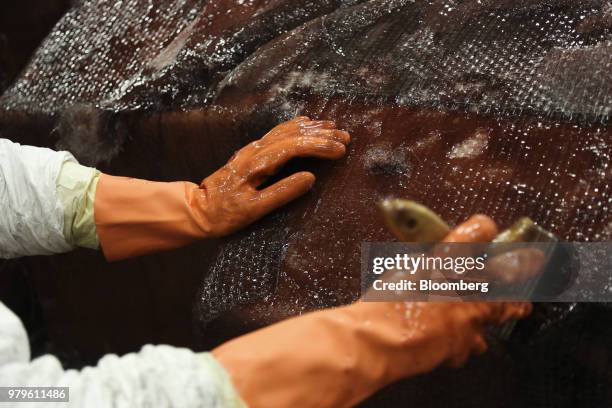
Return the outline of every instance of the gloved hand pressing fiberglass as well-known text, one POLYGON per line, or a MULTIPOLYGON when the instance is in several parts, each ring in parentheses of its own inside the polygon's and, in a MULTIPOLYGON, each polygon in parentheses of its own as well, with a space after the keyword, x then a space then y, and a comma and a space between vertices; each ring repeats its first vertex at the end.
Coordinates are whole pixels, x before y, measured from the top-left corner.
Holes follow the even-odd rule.
POLYGON ((39 255, 66 252, 77 246, 102 249, 109 261, 180 247, 201 238, 223 236, 244 227, 308 191, 316 178, 310 172, 299 172, 263 189, 257 189, 268 176, 276 172, 283 164, 296 157, 314 157, 326 159, 339 159, 345 154, 350 138, 349 133, 337 129, 332 121, 312 121, 307 117, 298 117, 276 127, 263 137, 238 151, 227 164, 197 185, 189 182, 157 182, 106 175, 94 169, 79 165, 70 153, 21 145, 0 138, 0 190, 7 192, 0 196, 0 205, 4 210, 0 215, 0 258, 11 258, 28 255, 39 255))
MULTIPOLYGON (((307 117, 298 117, 276 127, 262 138, 248 145, 236 153, 226 165, 202 181, 199 186, 189 182, 164 183, 98 174, 99 180, 87 184, 90 197, 93 202, 95 221, 95 231, 91 225, 85 234, 89 237, 87 246, 92 246, 96 232, 102 249, 107 259, 114 260, 180 247, 201 238, 223 236, 244 227, 308 191, 315 180, 315 176, 308 172, 299 172, 259 191, 258 186, 284 164, 294 157, 316 157, 326 159, 337 159, 342 157, 350 140, 349 133, 337 129, 332 121, 312 121, 307 117)), ((69 163, 68 172, 62 171, 58 185, 62 186, 62 174, 74 175, 79 169, 77 164, 69 163)), ((76 219, 92 217, 90 211, 76 219)), ((72 211, 67 211, 67 220, 73 219, 72 211)))
MULTIPOLYGON (((400 379, 424 373, 444 364, 456 367, 462 365, 472 353, 483 353, 487 346, 483 336, 486 325, 500 325, 509 320, 523 318, 531 312, 531 305, 527 303, 479 302, 467 303, 413 302, 358 302, 348 306, 316 312, 284 321, 233 340, 214 350, 213 354, 229 374, 239 394, 249 407, 318 407, 349 407, 355 405, 385 386, 400 379)), ((475 216, 451 232, 446 238, 446 242, 488 242, 498 233, 494 223, 489 217, 475 216)))
POLYGON ((350 139, 349 133, 335 129, 335 123, 328 121, 312 121, 306 117, 298 117, 276 127, 262 138, 248 145, 236 153, 227 164, 197 185, 188 182, 162 183, 102 175, 98 184, 95 202, 95 221, 102 249, 107 259, 114 260, 182 246, 201 238, 227 235, 251 223, 277 208, 309 191, 316 177, 310 172, 299 172, 262 190, 256 189, 265 179, 294 157, 316 157, 326 159, 337 159, 343 156, 350 139))

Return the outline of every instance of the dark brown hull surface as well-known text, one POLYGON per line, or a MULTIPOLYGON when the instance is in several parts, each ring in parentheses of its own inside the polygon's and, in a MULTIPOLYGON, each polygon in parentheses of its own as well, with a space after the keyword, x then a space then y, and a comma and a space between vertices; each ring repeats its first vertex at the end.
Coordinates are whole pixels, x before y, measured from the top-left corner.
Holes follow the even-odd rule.
MULTIPOLYGON (((359 297, 360 242, 391 239, 374 204, 389 194, 423 202, 453 224, 478 211, 492 216, 503 228, 520 216, 528 216, 567 241, 612 241, 611 188, 612 129, 608 123, 612 107, 612 9, 606 1, 334 1, 323 2, 267 0, 240 2, 159 1, 158 8, 141 10, 139 0, 130 0, 121 13, 108 1, 97 0, 72 10, 59 24, 19 80, 0 100, 0 133, 23 142, 71 149, 81 160, 109 172, 159 180, 200 179, 225 162, 235 150, 283 120, 299 114, 334 120, 354 136, 346 159, 333 164, 305 160, 293 162, 284 173, 308 167, 319 179, 311 193, 227 240, 110 265, 86 252, 30 261, 54 344, 93 357, 104 351, 126 351, 148 341, 194 345, 188 311, 202 277, 194 308, 199 345, 211 346, 231 336, 305 311, 347 303, 359 297)), ((517 329, 511 342, 493 345, 492 353, 471 363, 461 374, 444 370, 406 382, 372 401, 380 405, 459 406, 606 406, 610 401, 611 317, 605 305, 540 305, 535 315, 517 329), (483 381, 496 383, 482 390, 483 381)))

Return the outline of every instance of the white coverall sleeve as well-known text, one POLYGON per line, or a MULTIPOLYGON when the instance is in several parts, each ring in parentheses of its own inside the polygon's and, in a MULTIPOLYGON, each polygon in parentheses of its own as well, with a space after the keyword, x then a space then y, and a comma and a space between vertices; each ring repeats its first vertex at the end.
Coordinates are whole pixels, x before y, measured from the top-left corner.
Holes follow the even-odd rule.
POLYGON ((69 403, 58 403, 0 403, 0 407, 24 408, 28 407, 113 408, 181 408, 246 407, 235 391, 224 368, 208 353, 197 354, 187 349, 164 346, 146 346, 138 353, 133 353, 120 357, 111 354, 103 357, 95 367, 88 367, 82 370, 64 370, 57 359, 49 354, 31 361, 27 336, 24 328, 19 319, 0 302, 0 387, 38 386, 43 387, 69 387, 69 403))
POLYGON ((64 162, 77 162, 69 152, 58 152, 48 149, 20 145, 5 139, 0 139, 0 209, 0 258, 14 258, 19 256, 48 254, 66 252, 74 248, 64 237, 64 208, 58 197, 56 182, 64 162))

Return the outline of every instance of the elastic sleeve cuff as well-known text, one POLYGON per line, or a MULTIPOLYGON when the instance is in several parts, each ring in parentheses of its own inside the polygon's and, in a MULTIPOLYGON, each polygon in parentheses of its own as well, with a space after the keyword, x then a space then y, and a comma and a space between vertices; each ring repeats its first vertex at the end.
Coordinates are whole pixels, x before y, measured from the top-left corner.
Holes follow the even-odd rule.
POLYGON ((96 249, 99 247, 99 239, 96 229, 94 213, 94 201, 98 182, 101 174, 98 170, 80 165, 72 161, 65 161, 61 169, 57 181, 57 191, 58 197, 64 209, 64 226, 63 231, 66 241, 74 246, 96 249))

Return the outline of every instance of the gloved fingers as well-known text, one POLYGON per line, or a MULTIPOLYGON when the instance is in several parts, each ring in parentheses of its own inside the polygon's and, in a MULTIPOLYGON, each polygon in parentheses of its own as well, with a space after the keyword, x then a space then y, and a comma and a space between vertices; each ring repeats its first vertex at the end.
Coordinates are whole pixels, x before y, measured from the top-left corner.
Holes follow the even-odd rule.
POLYGON ((272 175, 282 166, 292 159, 298 157, 315 157, 325 159, 340 159, 346 152, 346 147, 343 143, 324 137, 305 136, 297 138, 292 138, 281 143, 277 143, 266 148, 254 158, 255 165, 252 165, 253 162, 246 163, 247 168, 245 171, 250 179, 258 183, 266 176, 272 175))
POLYGON ((302 132, 300 136, 296 137, 299 139, 303 139, 309 137, 315 137, 322 138, 335 141, 344 144, 346 147, 350 142, 350 136, 347 132, 335 129, 315 128, 307 129, 302 132))
POLYGON ((343 132, 343 135, 337 139, 346 144, 350 141, 350 137, 347 132, 337 130, 335 122, 324 120, 311 120, 307 117, 300 117, 290 121, 279 125, 266 134, 261 140, 265 142, 284 141, 292 137, 297 137, 303 135, 308 135, 312 132, 320 132, 324 130, 328 130, 334 132, 343 132))
MULTIPOLYGON (((299 116, 287 121, 282 123, 276 126, 262 137, 260 140, 263 141, 268 141, 272 139, 281 138, 285 138, 289 135, 293 133, 298 132, 302 129, 305 123, 311 122, 309 117, 305 116, 299 116)), ((254 142, 257 143, 258 141, 254 142)))
POLYGON ((303 133, 308 136, 323 137, 331 139, 346 145, 350 144, 350 136, 348 132, 340 130, 335 129, 319 128, 314 129, 308 129, 303 133))
POLYGON ((499 232, 495 223, 489 216, 478 214, 471 217, 466 221, 455 228, 444 238, 443 242, 456 242, 461 243, 474 242, 488 242, 494 239, 499 232))
POLYGON ((297 117, 282 123, 274 127, 268 134, 273 133, 275 130, 280 129, 284 127, 292 127, 297 125, 297 126, 301 127, 305 123, 310 121, 310 118, 307 116, 297 116, 297 117))
POLYGON ((316 121, 307 121, 302 123, 302 128, 305 129, 336 129, 336 125, 334 121, 318 120, 314 120, 316 121))
POLYGON ((451 245, 454 243, 470 243, 489 242, 494 239, 498 232, 496 224, 490 217, 478 214, 473 216, 449 232, 442 242, 433 248, 433 252, 435 256, 446 257, 463 257, 473 255, 473 248, 467 245, 451 245))
POLYGON ((259 218, 276 209, 290 202, 304 194, 310 190, 315 181, 315 176, 309 172, 299 172, 281 180, 257 193, 252 201, 253 205, 252 211, 257 218, 259 218))
MULTIPOLYGON (((489 242, 497 236, 498 232, 496 224, 490 217, 478 214, 471 217, 466 221, 454 229, 444 238, 443 242, 457 242, 461 243, 478 242, 489 242)), ((532 305, 528 302, 477 302, 473 304, 476 309, 482 309, 476 314, 480 324, 502 324, 510 320, 521 319, 527 316, 531 313, 532 305)))

